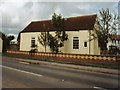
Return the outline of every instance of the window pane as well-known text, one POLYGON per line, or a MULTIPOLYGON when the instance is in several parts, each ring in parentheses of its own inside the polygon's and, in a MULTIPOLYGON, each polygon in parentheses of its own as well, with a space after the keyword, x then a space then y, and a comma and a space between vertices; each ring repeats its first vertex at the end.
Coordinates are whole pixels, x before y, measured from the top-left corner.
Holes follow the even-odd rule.
POLYGON ((120 44, 120 40, 118 40, 118 44, 120 44))
POLYGON ((73 49, 79 49, 79 41, 78 37, 73 37, 73 49))
POLYGON ((32 37, 31 40, 31 47, 34 48, 35 46, 35 38, 32 37))
POLYGON ((87 47, 87 42, 84 42, 84 47, 87 47))

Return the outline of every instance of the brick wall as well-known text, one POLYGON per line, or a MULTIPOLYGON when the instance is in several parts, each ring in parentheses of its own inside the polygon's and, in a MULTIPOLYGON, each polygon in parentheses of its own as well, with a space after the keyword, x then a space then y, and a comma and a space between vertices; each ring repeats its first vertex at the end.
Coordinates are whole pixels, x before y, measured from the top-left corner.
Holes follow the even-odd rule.
POLYGON ((95 55, 91 55, 77 54, 60 54, 46 53, 42 52, 40 53, 34 53, 30 54, 29 52, 25 52, 13 51, 7 51, 8 54, 13 54, 20 57, 24 57, 28 58, 26 57, 34 59, 47 60, 56 60, 66 62, 64 61, 78 63, 78 64, 81 63, 85 63, 83 64, 87 63, 102 64, 117 64, 118 62, 119 60, 120 62, 120 57, 118 56, 107 56, 95 55))

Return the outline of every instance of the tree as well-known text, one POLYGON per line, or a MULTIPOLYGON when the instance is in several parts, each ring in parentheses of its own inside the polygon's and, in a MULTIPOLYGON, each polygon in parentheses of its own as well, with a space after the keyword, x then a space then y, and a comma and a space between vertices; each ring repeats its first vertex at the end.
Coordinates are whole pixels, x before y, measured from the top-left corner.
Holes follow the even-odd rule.
POLYGON ((7 50, 10 45, 10 41, 14 39, 15 37, 13 35, 7 36, 3 33, 1 31, 0 34, 2 36, 3 44, 3 50, 1 51, 6 52, 7 50))
POLYGON ((59 46, 58 41, 56 37, 52 36, 52 34, 49 34, 49 38, 48 36, 49 40, 48 38, 48 44, 50 48, 53 53, 58 53, 59 52, 58 48, 59 46))
POLYGON ((12 35, 8 36, 6 36, 6 45, 9 46, 10 45, 10 41, 12 41, 15 37, 12 35))
POLYGON ((61 15, 58 15, 54 13, 52 16, 52 25, 55 31, 55 35, 50 34, 49 31, 50 30, 47 30, 46 26, 44 25, 45 30, 46 30, 48 31, 41 32, 42 33, 38 36, 38 40, 41 45, 45 47, 45 51, 46 53, 46 48, 48 45, 53 53, 57 53, 61 51, 58 49, 64 46, 64 41, 67 41, 68 40, 68 36, 65 31, 64 18, 63 19, 61 15))
POLYGON ((45 51, 46 53, 46 48, 48 45, 48 40, 49 32, 40 32, 42 33, 38 36, 38 40, 41 45, 45 47, 45 51))
POLYGON ((51 40, 52 41, 55 40, 54 44, 52 44, 52 45, 54 48, 50 48, 53 49, 52 51, 56 52, 57 53, 59 52, 59 48, 63 47, 64 46, 64 41, 67 41, 68 40, 68 35, 66 34, 66 32, 65 32, 65 24, 64 24, 64 18, 60 14, 58 15, 55 12, 52 16, 52 24, 54 28, 56 31, 55 31, 55 37, 54 38, 50 38, 54 40, 51 40), (55 48, 55 49, 54 49, 55 48))
POLYGON ((108 8, 107 9, 103 9, 99 11, 100 14, 96 21, 95 30, 95 34, 92 34, 92 35, 94 38, 95 40, 97 38, 98 39, 98 43, 101 51, 102 51, 103 54, 104 50, 106 53, 107 48, 107 44, 110 39, 111 39, 112 35, 115 35, 116 34, 117 26, 117 15, 116 14, 112 14, 108 8))
POLYGON ((10 36, 6 36, 5 39, 5 52, 6 52, 10 45, 10 43, 15 37, 12 35, 8 35, 10 36))

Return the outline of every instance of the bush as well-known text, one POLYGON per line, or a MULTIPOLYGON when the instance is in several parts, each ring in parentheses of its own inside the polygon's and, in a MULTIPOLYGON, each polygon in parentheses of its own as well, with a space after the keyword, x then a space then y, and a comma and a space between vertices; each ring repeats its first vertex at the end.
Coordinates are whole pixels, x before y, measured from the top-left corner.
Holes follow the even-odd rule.
POLYGON ((31 49, 29 52, 29 54, 32 54, 37 52, 37 49, 31 49))

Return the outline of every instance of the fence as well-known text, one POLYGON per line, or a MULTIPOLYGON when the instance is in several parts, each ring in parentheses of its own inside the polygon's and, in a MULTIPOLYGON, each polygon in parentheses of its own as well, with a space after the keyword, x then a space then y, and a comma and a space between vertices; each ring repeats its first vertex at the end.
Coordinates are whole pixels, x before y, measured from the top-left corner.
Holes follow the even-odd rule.
POLYGON ((78 54, 60 54, 46 53, 42 52, 38 53, 34 53, 30 54, 29 52, 25 52, 13 51, 7 51, 8 54, 17 54, 17 57, 19 55, 21 57, 28 57, 34 59, 42 59, 46 60, 44 59, 49 60, 55 60, 64 61, 62 62, 67 61, 77 63, 94 63, 109 64, 117 64, 120 58, 116 56, 108 56, 96 55, 92 55, 78 54))

